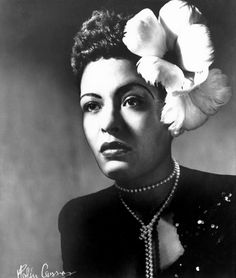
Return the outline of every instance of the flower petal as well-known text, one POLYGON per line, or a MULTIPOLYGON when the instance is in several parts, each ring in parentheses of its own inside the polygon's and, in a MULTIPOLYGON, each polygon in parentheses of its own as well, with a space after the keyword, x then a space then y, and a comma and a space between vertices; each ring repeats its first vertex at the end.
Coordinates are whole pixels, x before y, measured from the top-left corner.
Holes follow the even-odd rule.
POLYGON ((194 104, 191 97, 188 94, 184 96, 185 106, 185 118, 183 124, 183 129, 186 130, 192 130, 197 128, 202 125, 207 121, 208 117, 205 113, 204 113, 195 105, 194 104))
POLYGON ((209 71, 209 75, 207 79, 207 80, 190 92, 191 98, 193 102, 201 111, 207 115, 212 115, 216 113, 220 108, 222 106, 226 104, 229 100, 232 94, 231 91, 230 87, 227 86, 227 77, 218 69, 213 69, 209 71))
POLYGON ((207 79, 209 71, 207 67, 206 69, 200 72, 185 72, 184 84, 183 85, 182 89, 179 91, 175 91, 174 90, 173 95, 181 96, 182 95, 186 95, 188 94, 202 83, 207 79))
POLYGON ((153 12, 149 9, 144 9, 128 21, 125 27, 123 41, 124 43, 131 52, 139 56, 154 55, 162 58, 166 51, 166 35, 164 29, 157 19, 153 12))
POLYGON ((193 103, 192 99, 189 94, 178 96, 174 96, 170 93, 168 93, 165 101, 166 103, 163 108, 161 116, 161 121, 165 124, 170 124, 169 128, 168 128, 172 135, 175 137, 181 134, 185 130, 191 130, 195 129, 204 124, 207 120, 209 116, 204 113, 193 103))
POLYGON ((165 100, 165 105, 163 108, 161 116, 161 121, 165 124, 170 124, 169 128, 168 128, 172 135, 173 136, 178 136, 181 132, 181 131, 185 117, 185 104, 183 96, 174 96, 170 93, 168 93, 165 100))
POLYGON ((199 72, 195 72, 194 77, 194 86, 200 85, 202 83, 207 79, 209 73, 209 69, 207 68, 199 72))
POLYGON ((213 60, 213 48, 212 43, 210 39, 209 32, 208 28, 204 25, 200 24, 195 24, 186 27, 182 30, 177 39, 177 48, 179 53, 180 63, 180 67, 188 71, 195 72, 199 72, 208 68, 212 64, 213 60))
POLYGON ((160 82, 165 88, 167 92, 172 92, 181 90, 184 84, 185 79, 183 73, 181 69, 175 65, 157 57, 151 56, 145 56, 147 57, 143 57, 138 61, 137 66, 137 70, 142 76, 146 81, 153 85, 156 83, 160 82))
POLYGON ((199 22, 200 16, 201 18, 201 13, 197 8, 193 6, 188 4, 187 2, 179 0, 174 0, 167 2, 160 10, 159 15, 159 19, 165 30, 167 35, 167 46, 170 51, 174 48, 175 42, 176 39, 183 29, 192 24, 199 22))

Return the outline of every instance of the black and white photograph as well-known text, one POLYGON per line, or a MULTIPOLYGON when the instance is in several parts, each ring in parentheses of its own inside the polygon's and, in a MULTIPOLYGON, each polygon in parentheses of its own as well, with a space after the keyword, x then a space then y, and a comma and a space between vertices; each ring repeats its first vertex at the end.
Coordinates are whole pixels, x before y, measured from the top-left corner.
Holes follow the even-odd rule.
POLYGON ((0 222, 0 278, 204 278, 236 278, 236 51, 236 2, 231 0, 5 0, 0 0, 0 222))

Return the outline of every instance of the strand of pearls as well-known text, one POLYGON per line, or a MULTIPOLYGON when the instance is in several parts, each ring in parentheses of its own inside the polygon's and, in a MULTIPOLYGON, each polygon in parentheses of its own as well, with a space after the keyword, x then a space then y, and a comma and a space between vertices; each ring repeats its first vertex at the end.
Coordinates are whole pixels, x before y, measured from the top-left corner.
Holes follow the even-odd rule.
POLYGON ((174 185, 172 189, 161 207, 153 217, 149 223, 149 224, 145 225, 145 224, 127 204, 122 197, 121 194, 119 194, 121 201, 124 206, 137 221, 141 224, 140 233, 139 239, 144 241, 145 247, 145 256, 146 274, 146 278, 153 278, 153 253, 152 240, 152 236, 153 228, 155 223, 160 217, 163 211, 167 206, 174 194, 178 185, 180 174, 180 169, 179 165, 175 160, 175 168, 176 176, 174 185))
POLYGON ((172 172, 168 177, 161 181, 155 184, 141 187, 139 188, 125 188, 120 186, 116 183, 115 182, 115 187, 121 191, 129 193, 135 193, 142 192, 148 190, 154 189, 165 183, 166 183, 172 179, 175 176, 176 172, 177 164, 178 164, 175 159, 173 159, 174 163, 174 168, 172 172))

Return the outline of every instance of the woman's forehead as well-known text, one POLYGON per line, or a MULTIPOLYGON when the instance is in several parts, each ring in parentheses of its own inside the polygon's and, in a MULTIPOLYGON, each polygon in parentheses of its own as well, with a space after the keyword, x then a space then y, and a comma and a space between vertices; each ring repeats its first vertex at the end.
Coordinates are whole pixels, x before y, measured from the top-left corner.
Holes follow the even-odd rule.
POLYGON ((137 83, 142 84, 147 86, 146 82, 143 79, 137 72, 135 64, 128 60, 124 59, 119 59, 112 58, 108 59, 101 59, 97 61, 89 63, 86 67, 83 73, 81 81, 81 95, 89 93, 110 93, 116 91, 121 87, 127 84, 132 83, 137 83))

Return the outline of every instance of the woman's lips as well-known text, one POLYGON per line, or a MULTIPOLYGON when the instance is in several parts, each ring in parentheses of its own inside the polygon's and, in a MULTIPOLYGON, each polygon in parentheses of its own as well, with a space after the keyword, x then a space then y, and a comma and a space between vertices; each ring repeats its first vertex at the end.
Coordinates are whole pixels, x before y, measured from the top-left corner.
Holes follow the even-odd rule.
POLYGON ((108 143, 109 142, 107 142, 102 145, 100 149, 100 152, 104 155, 102 156, 109 157, 122 156, 126 154, 127 152, 131 151, 131 148, 125 144, 117 141, 116 141, 108 143))

